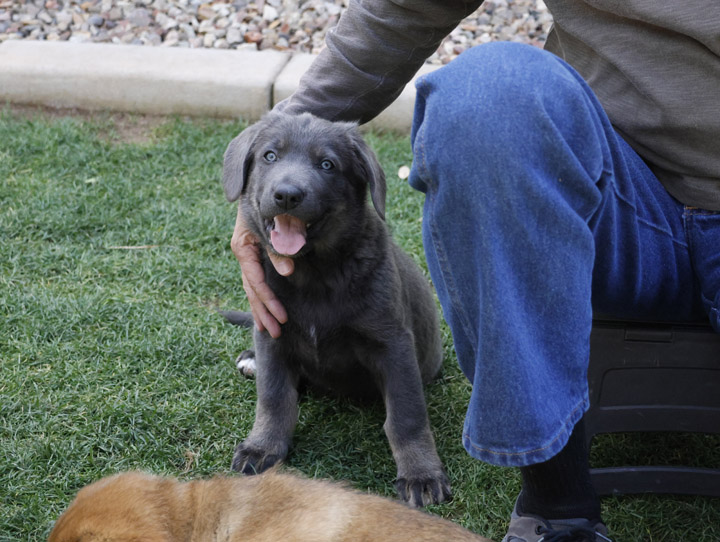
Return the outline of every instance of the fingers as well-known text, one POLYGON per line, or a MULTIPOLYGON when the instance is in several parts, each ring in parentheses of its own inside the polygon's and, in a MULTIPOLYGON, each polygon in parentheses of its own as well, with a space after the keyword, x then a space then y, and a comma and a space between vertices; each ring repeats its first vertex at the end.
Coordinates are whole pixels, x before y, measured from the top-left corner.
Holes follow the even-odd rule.
POLYGON ((288 276, 292 274, 294 270, 294 261, 290 258, 272 253, 268 253, 271 262, 278 273, 282 276, 288 276))
POLYGON ((264 282, 252 284, 250 280, 246 278, 247 273, 243 270, 243 285, 250 304, 253 317, 257 326, 260 331, 266 331, 274 338, 278 338, 281 334, 281 329, 280 324, 287 322, 287 316, 284 308, 264 282), (269 301, 262 301, 264 296, 269 301), (260 295, 256 292, 262 292, 260 295))
MULTIPOLYGON (((231 243, 231 248, 241 266, 244 288, 248 298, 255 323, 261 331, 266 330, 272 337, 276 338, 280 336, 281 332, 280 324, 287 322, 287 312, 265 281, 264 271, 260 262, 259 249, 256 239, 247 228, 238 208, 238 213, 231 243)), ((291 260, 289 264, 280 262, 281 268, 287 274, 292 273, 293 267, 291 260)))

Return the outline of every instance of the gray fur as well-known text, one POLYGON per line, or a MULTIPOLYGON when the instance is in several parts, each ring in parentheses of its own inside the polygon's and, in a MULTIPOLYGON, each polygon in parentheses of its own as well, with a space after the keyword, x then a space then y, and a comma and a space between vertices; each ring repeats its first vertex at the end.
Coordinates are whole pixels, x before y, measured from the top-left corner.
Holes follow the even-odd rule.
MULTIPOLYGON (((278 275, 261 250, 267 282, 289 312, 279 340, 255 329, 258 398, 255 423, 249 437, 236 448, 232 469, 248 473, 263 471, 287 456, 297 418, 298 383, 302 380, 315 387, 342 395, 383 398, 387 414, 385 429, 398 469, 396 487, 402 498, 417 507, 449 498, 449 485, 432 439, 422 387, 440 371, 442 355, 437 312, 428 281, 412 260, 392 241, 384 221, 386 183, 381 167, 353 124, 328 122, 308 114, 294 116, 272 112, 233 140, 226 151, 223 178, 225 194, 232 201, 241 197, 241 209, 246 222, 266 250, 272 250, 268 222, 275 215, 287 212, 309 223, 306 245, 294 256, 295 272, 287 278, 278 275), (303 192, 302 202, 290 211, 278 210, 272 195, 278 186, 289 184, 303 192), (336 166, 330 173, 317 166, 326 157, 336 166), (270 149, 280 158, 270 164, 263 158, 270 149), (374 209, 366 203, 369 188, 374 209)), ((224 315, 241 323, 242 316, 224 315)))

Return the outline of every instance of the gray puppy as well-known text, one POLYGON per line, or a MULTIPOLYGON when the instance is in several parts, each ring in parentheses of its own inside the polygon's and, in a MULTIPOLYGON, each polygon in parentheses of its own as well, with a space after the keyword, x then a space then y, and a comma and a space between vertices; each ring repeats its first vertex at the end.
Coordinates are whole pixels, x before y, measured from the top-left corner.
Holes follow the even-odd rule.
MULTIPOLYGON (((363 398, 377 396, 383 399, 387 415, 384 427, 398 468, 396 488, 401 498, 415 506, 441 502, 450 496, 450 487, 435 447, 429 424, 422 386, 434 378, 441 368, 442 356, 437 312, 429 284, 417 266, 391 239, 384 221, 386 186, 383 170, 353 124, 328 122, 308 114, 296 116, 273 112, 235 138, 225 152, 223 179, 225 194, 230 202, 241 198, 240 209, 248 227, 259 238, 266 281, 289 313, 278 340, 254 329, 258 397, 254 426, 247 439, 237 446, 231 468, 249 474, 266 470, 287 455, 297 419, 299 382, 342 395, 363 398), (277 274, 264 250, 293 257, 295 270, 288 278, 277 274), (368 187, 374 210, 367 202, 368 187)), ((223 316, 241 326, 251 320, 246 313, 227 312, 223 316)))

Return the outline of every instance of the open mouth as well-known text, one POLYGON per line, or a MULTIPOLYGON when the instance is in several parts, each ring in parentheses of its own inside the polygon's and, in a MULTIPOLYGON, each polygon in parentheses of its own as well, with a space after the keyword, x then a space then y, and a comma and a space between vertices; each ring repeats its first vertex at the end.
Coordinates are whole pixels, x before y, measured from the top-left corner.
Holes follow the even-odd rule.
POLYGON ((271 219, 266 219, 265 225, 270 234, 270 241, 273 248, 278 254, 286 256, 293 256, 299 253, 305 245, 307 241, 307 231, 310 226, 298 218, 287 214, 280 214, 271 219))

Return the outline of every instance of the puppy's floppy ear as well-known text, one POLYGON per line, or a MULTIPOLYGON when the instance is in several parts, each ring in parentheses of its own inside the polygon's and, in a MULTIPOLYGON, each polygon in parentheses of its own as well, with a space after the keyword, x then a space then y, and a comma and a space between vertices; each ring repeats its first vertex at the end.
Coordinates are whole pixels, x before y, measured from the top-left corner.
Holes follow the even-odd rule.
POLYGON ((224 154, 223 177, 223 187, 227 200, 231 202, 237 200, 243 191, 250 167, 252 159, 251 149, 253 144, 260 129, 259 122, 244 130, 230 142, 224 154))
POLYGON ((377 212, 381 219, 385 220, 386 182, 384 172, 377 159, 374 153, 369 147, 364 140, 356 128, 350 133, 357 163, 355 164, 364 178, 369 184, 372 202, 377 212))

